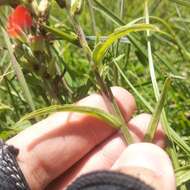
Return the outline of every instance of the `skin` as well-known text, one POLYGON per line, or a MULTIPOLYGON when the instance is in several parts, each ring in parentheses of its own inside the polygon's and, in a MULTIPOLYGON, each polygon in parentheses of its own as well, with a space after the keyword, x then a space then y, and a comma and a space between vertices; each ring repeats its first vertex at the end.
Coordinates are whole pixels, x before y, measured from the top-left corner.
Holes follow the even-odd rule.
MULTIPOLYGON (((112 91, 127 123, 131 133, 134 138, 136 143, 128 146, 123 139, 119 131, 115 130, 99 119, 84 114, 60 112, 53 115, 28 128, 8 141, 7 143, 19 148, 20 152, 18 156, 18 162, 32 190, 39 190, 43 189, 50 190, 62 190, 80 175, 91 171, 105 169, 110 170, 114 170, 132 175, 138 177, 158 190, 176 190, 175 181, 173 169, 170 160, 167 155, 163 150, 165 142, 165 137, 161 125, 159 124, 154 141, 155 145, 148 143, 140 143, 143 139, 146 130, 151 117, 149 114, 142 114, 131 118, 136 110, 136 106, 134 98, 129 92, 122 88, 113 86, 112 91)), ((101 96, 97 94, 93 94, 81 100, 76 104, 80 105, 96 107, 110 113, 110 107, 107 101, 101 96)))

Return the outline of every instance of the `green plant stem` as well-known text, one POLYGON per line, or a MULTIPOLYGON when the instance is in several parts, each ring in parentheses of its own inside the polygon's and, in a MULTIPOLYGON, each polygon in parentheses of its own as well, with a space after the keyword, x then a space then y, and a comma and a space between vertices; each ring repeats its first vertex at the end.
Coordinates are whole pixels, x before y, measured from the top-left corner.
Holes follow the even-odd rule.
POLYGON ((160 117, 163 109, 167 94, 167 92, 170 86, 171 82, 171 78, 169 78, 171 77, 167 78, 164 84, 164 87, 162 93, 158 102, 157 103, 155 110, 153 114, 150 122, 146 133, 144 139, 145 141, 152 142, 154 138, 154 136, 156 132, 160 117))
POLYGON ((96 22, 93 8, 92 7, 92 0, 88 0, 88 4, 90 16, 92 21, 92 27, 94 35, 97 35, 96 22))
POLYGON ((120 15, 119 15, 121 20, 122 18, 123 20, 124 15, 124 11, 125 7, 124 4, 125 6, 124 1, 125 0, 120 0, 119 5, 120 3, 120 15))
POLYGON ((33 112, 35 109, 35 105, 33 101, 32 96, 30 92, 29 88, 25 79, 25 77, 19 64, 18 63, 16 58, 14 54, 14 51, 12 47, 11 42, 8 35, 4 29, 2 28, 1 28, 3 33, 4 39, 8 49, 9 54, 10 54, 12 65, 19 82, 25 96, 26 100, 27 100, 30 107, 33 112))
POLYGON ((74 26, 79 39, 79 41, 92 67, 92 69, 95 75, 97 82, 99 85, 101 89, 102 96, 107 99, 109 104, 111 104, 107 107, 112 109, 111 110, 112 114, 117 115, 120 119, 122 123, 122 125, 121 130, 128 144, 134 143, 131 135, 127 127, 126 123, 118 106, 112 93, 110 88, 106 86, 106 85, 102 79, 98 71, 98 69, 96 65, 93 61, 92 54, 92 52, 87 42, 82 28, 78 22, 76 18, 71 16, 71 20, 73 25, 74 26))

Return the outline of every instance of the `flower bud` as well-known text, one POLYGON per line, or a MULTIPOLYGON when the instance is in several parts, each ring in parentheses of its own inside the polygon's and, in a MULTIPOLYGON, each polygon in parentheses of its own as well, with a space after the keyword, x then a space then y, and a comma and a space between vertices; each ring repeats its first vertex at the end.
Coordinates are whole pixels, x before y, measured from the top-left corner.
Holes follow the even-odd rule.
POLYGON ((21 37, 24 32, 26 32, 31 29, 32 25, 32 18, 30 13, 28 9, 22 5, 18 5, 11 14, 8 19, 7 26, 7 31, 10 36, 14 38, 16 38, 21 37))

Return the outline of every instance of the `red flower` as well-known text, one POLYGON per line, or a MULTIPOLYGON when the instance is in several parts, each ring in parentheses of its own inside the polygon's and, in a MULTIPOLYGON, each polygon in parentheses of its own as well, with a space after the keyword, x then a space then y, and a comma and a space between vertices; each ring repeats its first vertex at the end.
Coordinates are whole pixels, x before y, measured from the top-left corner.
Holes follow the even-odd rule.
POLYGON ((30 13, 28 9, 25 7, 21 5, 18 5, 15 9, 11 14, 8 19, 7 27, 7 31, 10 36, 16 38, 22 35, 23 32, 28 30, 31 29, 32 23, 32 18, 30 13))

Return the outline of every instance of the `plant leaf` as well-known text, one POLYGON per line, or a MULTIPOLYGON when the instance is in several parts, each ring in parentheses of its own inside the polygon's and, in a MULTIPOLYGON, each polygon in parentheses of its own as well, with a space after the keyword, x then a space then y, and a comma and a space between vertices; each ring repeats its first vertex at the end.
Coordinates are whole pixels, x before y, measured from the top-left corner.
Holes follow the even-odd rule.
POLYGON ((12 46, 8 35, 5 30, 1 27, 5 41, 6 44, 8 49, 9 55, 10 53, 11 60, 14 70, 19 82, 25 96, 25 97, 28 102, 30 106, 31 110, 35 110, 35 108, 32 98, 30 91, 27 84, 23 73, 21 68, 16 59, 14 55, 12 46))
POLYGON ((164 84, 163 90, 159 100, 156 105, 156 106, 155 110, 153 114, 150 122, 146 133, 144 139, 145 141, 152 142, 154 138, 154 136, 156 132, 156 131, 160 118, 164 105, 166 98, 167 92, 171 82, 171 78, 169 78, 171 77, 167 78, 164 84))
POLYGON ((159 31, 159 30, 156 26, 148 24, 135 24, 133 25, 129 25, 131 26, 126 25, 118 28, 111 34, 108 37, 104 42, 100 42, 95 48, 93 52, 93 59, 96 64, 100 63, 100 62, 104 56, 110 46, 116 41, 122 37, 126 36, 127 35, 132 32, 136 32, 149 30, 154 31, 159 31))
POLYGON ((184 184, 188 181, 190 180, 190 166, 188 165, 183 167, 182 167, 178 169, 175 171, 176 179, 176 183, 177 187, 178 187, 184 184))
POLYGON ((121 124, 120 120, 116 118, 116 117, 101 110, 96 108, 83 106, 69 105, 63 105, 65 106, 58 105, 54 105, 52 106, 51 106, 40 109, 37 110, 28 114, 27 114, 19 120, 17 124, 26 120, 28 120, 37 117, 49 114, 55 112, 74 112, 85 113, 96 117, 106 122, 116 129, 120 129, 121 125, 121 124))
POLYGON ((79 45, 79 42, 76 34, 72 32, 61 31, 60 29, 54 28, 52 27, 47 25, 43 25, 44 28, 52 34, 55 39, 62 39, 67 41, 70 42, 75 45, 79 45))

